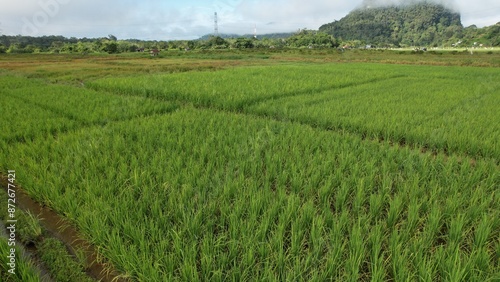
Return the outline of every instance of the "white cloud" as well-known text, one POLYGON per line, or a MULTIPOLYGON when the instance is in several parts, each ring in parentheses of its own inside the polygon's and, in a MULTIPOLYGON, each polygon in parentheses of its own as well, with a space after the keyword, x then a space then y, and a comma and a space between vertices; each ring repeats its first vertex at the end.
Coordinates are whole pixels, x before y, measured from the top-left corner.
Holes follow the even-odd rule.
POLYGON ((249 21, 254 21, 262 24, 271 22, 274 24, 262 26, 265 32, 293 31, 302 28, 317 29, 321 25, 342 17, 359 4, 347 1, 336 2, 325 0, 316 0, 305 2, 302 0, 289 0, 267 1, 257 0, 255 1, 244 1, 239 10, 240 13, 249 21))
MULTIPOLYGON (((209 2, 198 0, 173 1, 145 0, 141 1, 123 0, 100 1, 96 0, 20 0, 3 3, 0 12, 0 30, 3 34, 46 35, 51 34, 80 37, 97 37, 113 34, 120 38, 156 39, 162 40, 177 39, 192 39, 213 32, 214 12, 218 12, 219 32, 224 33, 252 33, 255 24, 259 33, 283 32, 294 31, 300 28, 316 29, 323 24, 341 19, 351 10, 361 5, 364 0, 347 1, 313 0, 306 1, 300 0, 214 0, 209 2)), ((497 0, 456 0, 454 4, 462 13, 462 20, 465 26, 473 24, 480 26, 496 24, 500 19, 500 5, 497 0)), ((404 1, 402 0, 375 0, 379 1, 404 1)))

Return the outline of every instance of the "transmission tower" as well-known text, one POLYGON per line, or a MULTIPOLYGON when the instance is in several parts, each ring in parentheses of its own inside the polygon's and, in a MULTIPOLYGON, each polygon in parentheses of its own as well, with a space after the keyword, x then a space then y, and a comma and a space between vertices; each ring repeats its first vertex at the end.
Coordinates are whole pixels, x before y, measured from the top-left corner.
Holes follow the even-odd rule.
POLYGON ((215 12, 214 17, 214 35, 215 37, 219 36, 218 27, 218 17, 217 12, 215 12))

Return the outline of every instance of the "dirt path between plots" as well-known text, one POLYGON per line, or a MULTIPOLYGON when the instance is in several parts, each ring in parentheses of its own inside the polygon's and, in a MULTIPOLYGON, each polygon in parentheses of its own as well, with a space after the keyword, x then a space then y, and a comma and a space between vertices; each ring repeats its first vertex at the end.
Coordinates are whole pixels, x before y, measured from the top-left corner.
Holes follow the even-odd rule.
MULTIPOLYGON (((98 257, 98 253, 95 247, 81 237, 76 229, 64 218, 48 207, 40 204, 32 199, 19 185, 16 185, 16 207, 25 211, 29 211, 38 218, 41 225, 48 231, 49 235, 62 241, 68 248, 74 257, 77 251, 83 251, 86 257, 86 263, 87 267, 86 271, 89 276, 99 281, 108 282, 125 282, 130 280, 121 277, 117 271, 109 271, 109 265, 99 262, 98 257)), ((0 184, 3 190, 7 191, 8 183, 7 179, 4 175, 0 175, 0 184)))

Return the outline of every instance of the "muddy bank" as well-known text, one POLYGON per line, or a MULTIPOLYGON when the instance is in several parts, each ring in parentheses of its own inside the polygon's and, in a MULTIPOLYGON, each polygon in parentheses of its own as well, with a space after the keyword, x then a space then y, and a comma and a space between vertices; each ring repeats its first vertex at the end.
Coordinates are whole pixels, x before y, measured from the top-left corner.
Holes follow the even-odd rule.
MULTIPOLYGON (((89 276, 99 281, 108 282, 131 281, 127 279, 121 278, 119 272, 111 270, 108 264, 98 262, 98 254, 96 248, 91 244, 80 236, 77 230, 65 219, 51 209, 36 202, 17 184, 15 190, 16 208, 31 212, 34 215, 38 217, 41 225, 47 231, 48 235, 58 239, 64 243, 73 256, 78 252, 85 254, 86 260, 85 265, 87 266, 86 271, 89 276)), ((0 175, 0 184, 3 190, 7 191, 8 183, 7 179, 4 175, 0 175)))

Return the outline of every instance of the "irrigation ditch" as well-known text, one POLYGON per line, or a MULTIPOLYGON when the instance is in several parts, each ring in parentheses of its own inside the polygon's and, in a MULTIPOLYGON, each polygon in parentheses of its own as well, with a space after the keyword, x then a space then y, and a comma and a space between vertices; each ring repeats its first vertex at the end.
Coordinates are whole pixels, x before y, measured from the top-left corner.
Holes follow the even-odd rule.
MULTIPOLYGON (((56 239, 63 243, 66 248, 67 256, 75 261, 79 261, 84 267, 84 271, 90 280, 106 282, 124 282, 131 281, 114 269, 111 264, 104 262, 102 258, 99 254, 96 247, 82 237, 76 228, 67 220, 48 207, 33 200, 22 187, 16 185, 15 191, 16 207, 19 211, 26 212, 35 215, 43 229, 43 235, 38 238, 37 242, 25 244, 21 247, 22 251, 20 255, 25 258, 28 258, 39 272, 44 281, 55 281, 53 278, 54 274, 50 270, 50 266, 45 264, 42 260, 44 249, 39 246, 48 239, 56 239)), ((0 174, 0 184, 3 190, 7 192, 8 181, 4 174, 0 174)), ((0 219, 0 236, 7 238, 5 223, 0 219)), ((24 224, 19 221, 18 225, 24 224)), ((17 240, 17 244, 21 243, 17 240)))

